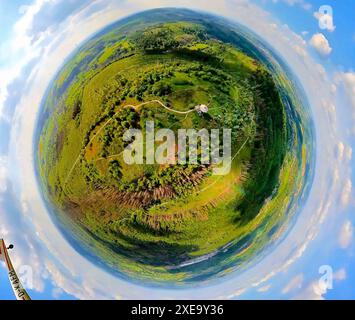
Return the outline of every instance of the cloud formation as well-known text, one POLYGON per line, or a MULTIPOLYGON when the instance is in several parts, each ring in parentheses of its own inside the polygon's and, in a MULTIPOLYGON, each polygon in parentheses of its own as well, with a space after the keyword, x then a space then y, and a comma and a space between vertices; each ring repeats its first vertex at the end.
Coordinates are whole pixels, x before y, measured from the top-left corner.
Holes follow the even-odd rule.
POLYGON ((338 239, 339 244, 342 249, 345 249, 349 247, 352 241, 353 235, 353 228, 352 224, 350 220, 347 220, 341 227, 338 239))
POLYGON ((294 6, 296 5, 300 6, 304 9, 306 10, 310 10, 312 7, 312 6, 309 2, 302 0, 272 0, 273 4, 274 3, 282 2, 290 6, 294 6))
POLYGON ((347 277, 347 273, 345 269, 346 268, 343 268, 339 269, 339 270, 335 272, 333 276, 334 280, 338 281, 342 281, 346 279, 347 277))
POLYGON ((289 283, 282 289, 282 293, 285 294, 286 294, 295 290, 301 288, 304 280, 304 275, 302 274, 300 274, 291 279, 289 283))
POLYGON ((7 189, 7 170, 6 163, 7 159, 3 157, 0 157, 0 195, 6 191, 7 189))
POLYGON ((329 43, 326 37, 321 33, 317 33, 313 35, 309 42, 310 45, 314 48, 315 48, 318 53, 322 56, 327 56, 332 52, 332 48, 331 48, 329 43))
POLYGON ((355 72, 349 71, 347 72, 339 72, 335 74, 335 81, 337 85, 342 87, 345 93, 348 98, 348 104, 347 113, 351 115, 354 120, 355 120, 355 72))
POLYGON ((324 300, 324 296, 327 292, 328 289, 326 283, 321 281, 314 281, 308 286, 304 289, 305 290, 295 297, 295 300, 324 300))

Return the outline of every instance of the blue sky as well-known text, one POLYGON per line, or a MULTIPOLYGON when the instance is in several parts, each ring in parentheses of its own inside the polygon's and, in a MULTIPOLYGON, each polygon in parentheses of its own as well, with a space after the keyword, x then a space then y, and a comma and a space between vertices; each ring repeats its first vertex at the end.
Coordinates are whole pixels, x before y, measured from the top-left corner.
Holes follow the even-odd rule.
POLYGON ((355 43, 354 35, 355 31, 354 24, 354 3, 350 0, 341 1, 333 0, 324 1, 320 0, 308 1, 312 6, 312 10, 304 10, 302 7, 295 5, 291 8, 286 2, 280 1, 276 4, 271 1, 266 2, 265 7, 273 13, 281 21, 290 25, 294 31, 300 34, 304 31, 310 32, 305 37, 305 39, 309 39, 311 35, 319 31, 318 23, 313 14, 323 5, 328 5, 332 6, 334 11, 333 15, 334 23, 336 27, 336 32, 326 32, 327 37, 333 47, 333 51, 330 58, 333 63, 339 66, 343 66, 345 69, 354 67, 355 43))
POLYGON ((0 11, 2 15, 1 16, 2 18, 0 24, 1 36, 2 42, 10 37, 11 37, 11 27, 21 15, 21 11, 20 10, 21 6, 30 4, 32 2, 31 0, 27 1, 17 0, 13 0, 15 1, 1 1, 0 4, 0 11))
MULTIPOLYGON (((294 227, 281 244, 266 258, 243 275, 212 288, 177 292, 155 290, 124 282, 107 274, 76 253, 56 229, 43 208, 33 176, 31 140, 36 112, 47 85, 66 57, 86 38, 109 23, 131 13, 154 7, 169 6, 190 6, 191 1, 151 0, 103 0, 91 1, 40 0, 12 1, 0 0, 0 236, 15 244, 15 249, 10 253, 17 269, 29 265, 33 270, 32 283, 26 284, 33 299, 137 298, 152 297, 198 298, 202 297, 290 299, 295 298, 318 299, 355 299, 355 257, 354 230, 355 220, 353 187, 354 183, 353 158, 355 127, 355 2, 350 0, 337 1, 333 0, 224 0, 216 4, 195 0, 192 7, 224 15, 249 27, 273 47, 293 69, 304 87, 315 118, 318 144, 316 178, 309 201, 294 227), (335 30, 320 30, 316 13, 321 5, 332 5, 335 30), (319 284, 319 268, 325 264, 333 269, 333 287, 328 289, 319 284)), ((0 299, 13 299, 12 291, 6 280, 6 269, 0 264, 0 299)))

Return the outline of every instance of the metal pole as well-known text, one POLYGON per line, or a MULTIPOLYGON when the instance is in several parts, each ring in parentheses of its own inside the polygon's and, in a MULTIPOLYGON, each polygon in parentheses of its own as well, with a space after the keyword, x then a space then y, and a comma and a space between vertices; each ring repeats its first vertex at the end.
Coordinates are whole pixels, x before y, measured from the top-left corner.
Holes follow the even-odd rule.
MULTIPOLYGON (((10 282, 11 285, 17 300, 31 300, 28 294, 22 285, 15 271, 8 253, 7 248, 3 239, 0 239, 0 258, 4 260, 8 270, 8 275, 10 282)), ((9 247, 10 249, 14 246, 10 245, 9 247)))

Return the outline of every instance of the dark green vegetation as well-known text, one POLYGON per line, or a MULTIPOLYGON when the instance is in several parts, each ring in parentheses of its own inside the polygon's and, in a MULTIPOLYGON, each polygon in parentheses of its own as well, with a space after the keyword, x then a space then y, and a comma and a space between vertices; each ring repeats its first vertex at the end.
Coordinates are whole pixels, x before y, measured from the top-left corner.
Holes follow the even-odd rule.
POLYGON ((207 254, 214 253, 229 244, 237 246, 236 256, 218 260, 214 266, 208 265, 201 273, 211 274, 229 271, 237 258, 257 252, 268 239, 268 234, 283 220, 296 185, 300 193, 300 178, 304 169, 305 147, 300 160, 290 149, 289 141, 293 128, 288 123, 284 103, 274 79, 264 64, 233 44, 226 42, 228 31, 218 32, 211 23, 183 20, 144 23, 144 19, 133 20, 112 28, 89 41, 67 64, 58 76, 47 97, 38 144, 38 168, 47 197, 53 205, 63 225, 75 230, 74 235, 91 254, 97 255, 110 267, 130 275, 152 280, 185 281, 192 271, 178 266, 207 254), (128 142, 123 142, 123 133, 130 128, 145 129, 146 120, 155 121, 156 129, 169 128, 175 132, 182 128, 232 129, 232 170, 227 176, 213 176, 211 165, 128 165, 123 161, 122 152, 128 142), (200 104, 209 105, 209 113, 200 115, 196 112, 181 114, 168 111, 161 104, 184 113, 200 104), (255 235, 255 242, 244 250, 238 250, 238 241, 255 235))

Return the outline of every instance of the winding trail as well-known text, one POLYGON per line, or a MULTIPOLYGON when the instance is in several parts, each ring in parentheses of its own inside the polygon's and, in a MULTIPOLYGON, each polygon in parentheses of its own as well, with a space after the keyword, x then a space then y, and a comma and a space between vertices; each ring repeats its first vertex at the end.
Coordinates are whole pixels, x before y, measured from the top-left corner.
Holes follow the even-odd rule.
MULTIPOLYGON (((167 110, 181 115, 187 115, 195 111, 195 109, 193 109, 186 111, 181 111, 173 109, 168 107, 163 103, 159 100, 153 100, 145 102, 144 102, 138 105, 126 105, 121 108, 113 115, 112 115, 110 119, 105 122, 90 140, 86 146, 85 145, 84 151, 86 150, 87 146, 89 146, 96 138, 109 123, 113 120, 115 116, 125 108, 133 108, 136 110, 141 107, 154 103, 158 104, 167 110)), ((67 183, 72 173, 80 159, 81 155, 81 152, 80 152, 69 172, 65 180, 64 185, 64 187, 67 183)), ((113 157, 119 156, 117 155, 113 155, 115 156, 110 156, 113 157)), ((122 154, 122 152, 119 154, 122 154)))

